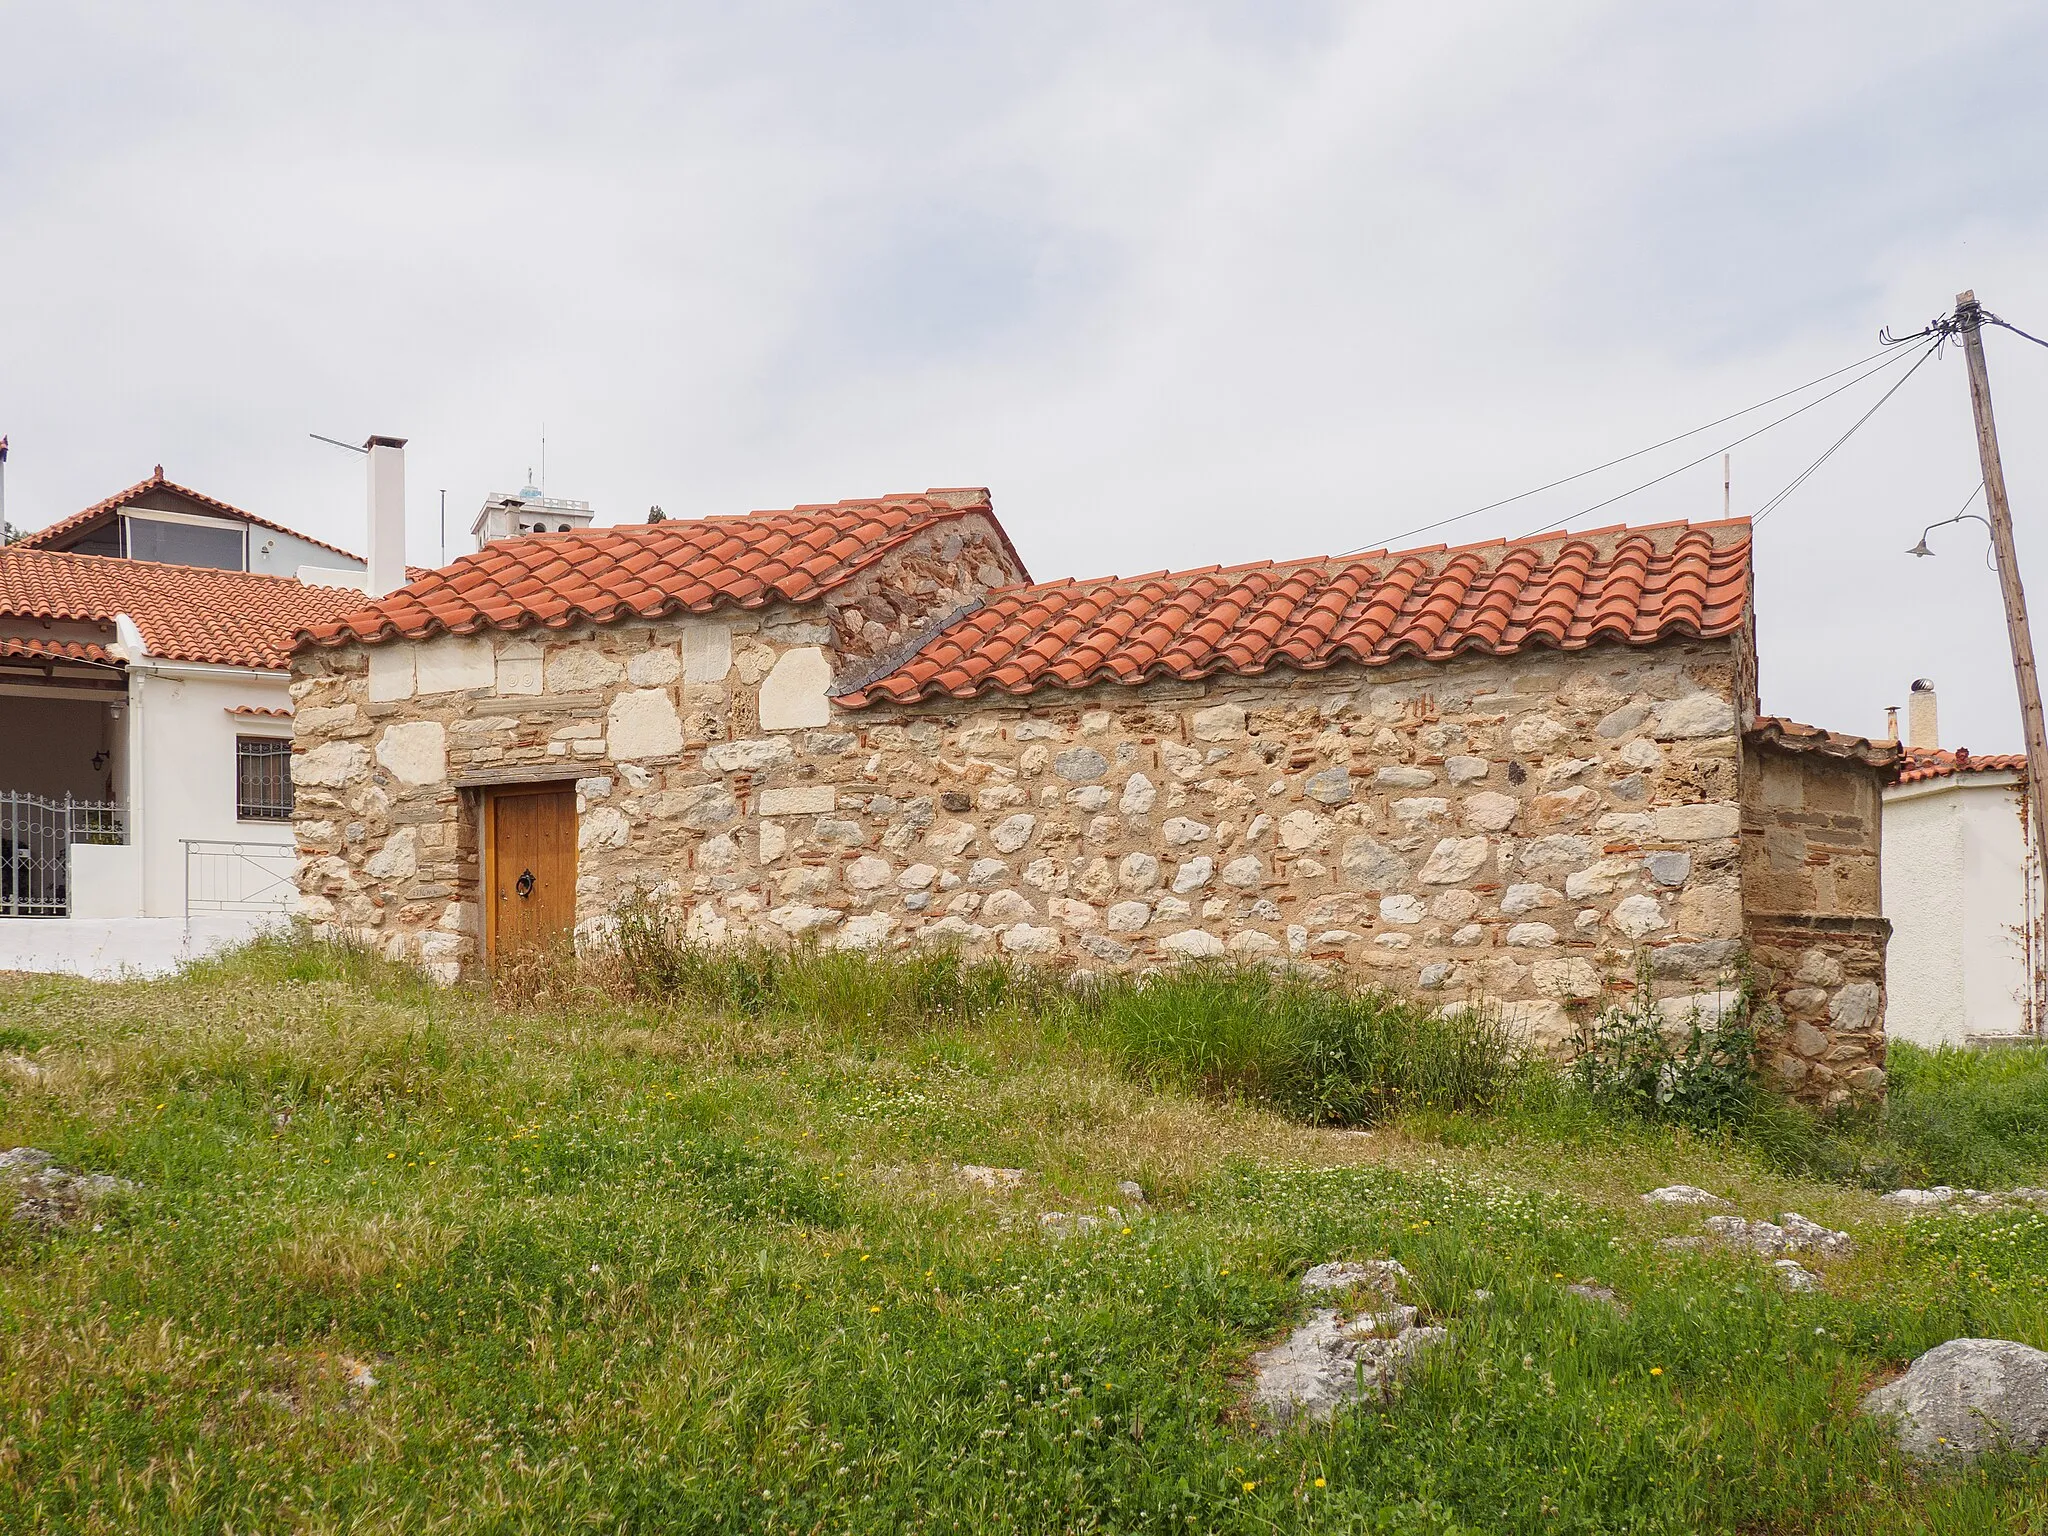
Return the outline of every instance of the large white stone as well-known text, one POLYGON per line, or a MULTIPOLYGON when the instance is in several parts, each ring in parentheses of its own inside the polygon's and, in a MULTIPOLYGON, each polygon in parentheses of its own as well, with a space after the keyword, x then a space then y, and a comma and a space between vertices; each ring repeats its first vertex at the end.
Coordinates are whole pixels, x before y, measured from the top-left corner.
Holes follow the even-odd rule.
POLYGON ((885 860, 873 855, 864 855, 852 861, 846 866, 845 875, 848 884, 856 890, 867 891, 877 890, 888 884, 894 875, 893 867, 885 860))
POLYGON ((1458 884, 1474 876, 1485 863, 1489 848, 1487 839, 1481 836, 1462 838, 1447 838, 1439 840, 1417 877, 1423 884, 1458 884))
POLYGON ((668 692, 658 687, 621 692, 610 703, 607 720, 607 739, 610 756, 616 761, 669 756, 682 750, 683 726, 668 692))
POLYGON ((339 788, 360 774, 367 765, 367 754, 360 743, 330 740, 295 756, 292 761, 292 777, 296 786, 339 788))
POLYGON ((1246 713, 1242 707, 1235 705, 1220 705, 1194 712, 1190 719, 1191 732, 1198 741, 1216 742, 1241 738, 1245 735, 1246 713))
POLYGON ((1667 925, 1667 921, 1656 898, 1646 894, 1636 894, 1625 898, 1615 906, 1609 920, 1618 931, 1631 938, 1641 938, 1667 925))
POLYGON ((1521 923, 1510 926, 1505 937, 1506 944, 1512 947, 1548 948, 1555 945, 1558 938, 1555 928, 1545 923, 1521 923))
POLYGON ((1259 858, 1247 855, 1232 860, 1225 865, 1221 873, 1221 878, 1225 884, 1240 889, 1250 889, 1259 885, 1264 876, 1264 870, 1259 858))
POLYGON ((1328 818, 1304 809, 1290 812, 1280 818, 1277 825, 1279 841, 1284 848, 1293 851, 1307 851, 1322 846, 1327 837, 1330 824, 1328 818))
POLYGON ((1177 870, 1171 886, 1175 894, 1184 894, 1207 886, 1214 875, 1214 863, 1211 857, 1202 855, 1182 863, 1177 870))
POLYGON ((1357 889, 1367 891, 1381 890, 1402 883, 1408 874, 1408 866, 1395 849, 1371 836, 1358 836, 1346 840, 1342 846, 1339 862, 1346 883, 1357 889))
POLYGON ((550 693, 571 693, 601 690, 616 684, 622 676, 623 668, 602 651, 594 641, 581 641, 558 646, 546 658, 544 670, 544 690, 550 693))
POLYGON ((1511 883, 1502 894, 1500 909, 1503 915, 1520 915, 1535 909, 1556 905, 1560 899, 1558 892, 1540 883, 1511 883))
POLYGON ((837 923, 844 915, 841 911, 800 903, 794 903, 773 909, 768 914, 768 920, 792 935, 808 933, 837 923))
POLYGON ((500 696, 533 696, 543 692, 543 653, 538 645, 529 640, 513 640, 504 643, 496 652, 494 690, 500 696))
POLYGON ((1187 817, 1173 817, 1166 821, 1161 830, 1166 843, 1170 846, 1178 847, 1197 842, 1207 841, 1211 835, 1211 827, 1201 822, 1187 817))
POLYGON ((1146 903, 1137 901, 1123 901, 1111 905, 1105 915, 1106 924, 1112 931, 1129 932, 1144 928, 1150 919, 1150 908, 1146 903))
POLYGON ((819 727, 830 722, 828 694, 832 676, 831 666, 823 647, 803 646, 784 651, 760 686, 758 698, 760 725, 767 732, 819 727))
POLYGON ((1007 854, 1017 851, 1030 841, 1036 826, 1036 817, 1029 813, 1017 813, 1005 818, 992 829, 990 836, 991 843, 1000 852, 1007 854))
POLYGON ((833 947, 844 949, 872 949, 885 944, 898 924, 898 919, 891 914, 878 912, 859 915, 846 920, 833 937, 833 947))
POLYGON ((1409 894, 1400 894, 1381 898, 1378 912, 1382 921, 1406 925, 1421 923, 1425 916, 1425 910, 1419 898, 1409 894))
POLYGON ((1058 933, 1053 928, 1018 922, 1003 931, 1000 942, 1002 948, 1011 953, 1025 955, 1045 955, 1057 953, 1060 945, 1058 933))
POLYGON ((1515 723, 1510 734, 1510 745, 1516 753, 1526 755, 1540 755, 1570 735, 1569 727, 1548 716, 1537 714, 1523 717, 1515 723))
POLYGON ((765 816, 824 814, 836 810, 836 789, 829 785, 805 785, 763 789, 758 796, 758 813, 765 816))
POLYGON ((389 836, 382 848, 364 863, 365 873, 375 879, 394 881, 411 879, 417 872, 418 831, 414 826, 400 826, 389 836))
POLYGON ((399 641, 369 647, 368 696, 372 702, 399 700, 413 696, 415 689, 415 658, 417 647, 407 642, 399 641))
POLYGON ((2009 1340, 1961 1338, 1947 1341, 1917 1358, 1902 1377, 1865 1395, 1862 1406, 1867 1414, 1892 1418, 1900 1448, 1918 1459, 1968 1461, 2003 1446, 2025 1454, 2048 1448, 2048 1352, 2009 1340))
POLYGON ((582 817, 579 832, 579 848, 586 851, 596 851, 624 847, 630 836, 630 824, 624 813, 615 807, 603 806, 591 811, 582 817))
POLYGON ((1213 934, 1203 930, 1191 929, 1170 935, 1160 940, 1159 947, 1165 953, 1184 959, 1220 958, 1226 951, 1223 942, 1213 934))
POLYGON ((696 683, 718 683, 724 680, 733 665, 732 631, 726 622, 704 619, 692 619, 685 628, 682 637, 684 681, 696 683))
POLYGON ((1735 716, 1732 704, 1720 695, 1702 691, 1693 693, 1658 707, 1655 734, 1663 739, 1696 739, 1734 734, 1735 716))
POLYGON ((786 738, 753 738, 713 744, 705 749, 705 763, 715 771, 723 773, 744 772, 759 772, 794 763, 794 750, 786 738))
POLYGON ((1497 792, 1487 791, 1467 797, 1464 802, 1464 819, 1467 825, 1480 832, 1499 832, 1507 830, 1519 812, 1520 804, 1514 797, 1497 792))
POLYGON ((416 692, 421 696, 495 687, 495 656, 492 642, 489 637, 442 636, 415 646, 416 692))
POLYGON ((1137 816, 1149 813, 1157 799, 1157 789, 1144 773, 1133 773, 1126 782, 1119 801, 1119 809, 1125 816, 1137 816))
POLYGON ((446 779, 446 732, 441 722, 429 720, 397 723, 387 727, 376 748, 377 761, 403 783, 414 785, 430 785, 446 779))
POLYGON ((1661 807, 1654 812, 1656 836, 1662 841, 1701 841, 1733 838, 1739 833, 1741 808, 1734 802, 1709 802, 1661 807))
POLYGON ((674 647, 657 647, 632 656, 627 665, 627 679, 633 686, 643 688, 664 687, 677 681, 681 674, 681 665, 674 647))

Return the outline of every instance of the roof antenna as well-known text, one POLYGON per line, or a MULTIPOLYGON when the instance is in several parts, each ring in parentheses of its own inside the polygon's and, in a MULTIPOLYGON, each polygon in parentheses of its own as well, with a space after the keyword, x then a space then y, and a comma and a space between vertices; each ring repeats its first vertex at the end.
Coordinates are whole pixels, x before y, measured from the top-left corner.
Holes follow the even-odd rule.
POLYGON ((1732 455, 1724 451, 1724 521, 1732 515, 1732 484, 1731 463, 1732 455))

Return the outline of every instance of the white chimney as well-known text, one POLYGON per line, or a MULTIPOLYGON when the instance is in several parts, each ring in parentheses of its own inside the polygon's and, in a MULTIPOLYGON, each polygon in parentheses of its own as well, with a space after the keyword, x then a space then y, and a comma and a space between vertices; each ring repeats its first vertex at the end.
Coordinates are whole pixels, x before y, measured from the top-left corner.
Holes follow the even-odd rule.
POLYGON ((1933 751, 1939 749, 1936 693, 1932 680, 1921 678, 1912 683, 1908 702, 1907 745, 1910 749, 1933 751))
POLYGON ((365 444, 368 494, 368 564, 366 590, 371 597, 379 598, 407 584, 405 546, 404 438, 372 435, 365 444))

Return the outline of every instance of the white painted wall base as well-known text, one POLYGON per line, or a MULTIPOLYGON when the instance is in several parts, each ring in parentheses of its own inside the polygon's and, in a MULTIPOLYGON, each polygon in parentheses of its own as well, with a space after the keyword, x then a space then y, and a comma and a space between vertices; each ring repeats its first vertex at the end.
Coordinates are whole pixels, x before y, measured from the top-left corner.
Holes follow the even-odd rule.
POLYGON ((73 974, 96 979, 163 976, 173 973, 183 965, 254 937, 266 928, 284 926, 287 920, 275 915, 210 915, 179 918, 0 918, 0 970, 73 974))

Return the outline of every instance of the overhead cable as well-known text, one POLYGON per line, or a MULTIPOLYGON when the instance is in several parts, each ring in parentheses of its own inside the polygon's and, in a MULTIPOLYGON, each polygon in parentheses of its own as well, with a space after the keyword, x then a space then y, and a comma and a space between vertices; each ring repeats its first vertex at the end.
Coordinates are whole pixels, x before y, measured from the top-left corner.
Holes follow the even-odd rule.
POLYGON ((1811 464, 1765 504, 1752 518, 1752 523, 1759 523, 1767 517, 1823 466, 1883 405, 1887 403, 1939 348, 1942 342, 1938 340, 1922 351, 1918 359, 1885 393, 1811 464))
MULTIPOLYGON (((1546 524, 1518 537, 1527 538, 1558 529, 1578 518, 1588 515, 1704 464, 1821 404, 1887 369, 1907 353, 1895 351, 1885 360, 1832 390, 1728 443, 1649 480, 1546 524)), ((1940 344, 1939 339, 1922 354, 1921 361, 1938 349, 1940 344)))
POLYGON ((1488 504, 1393 535, 1344 553, 1353 555, 1370 549, 1391 547, 1398 542, 1515 503, 1602 472, 1654 452, 1797 395, 1880 359, 1899 356, 1898 348, 1906 342, 1916 339, 1918 335, 1887 339, 1883 349, 1788 390, 1664 440, 1589 468, 1488 504))

